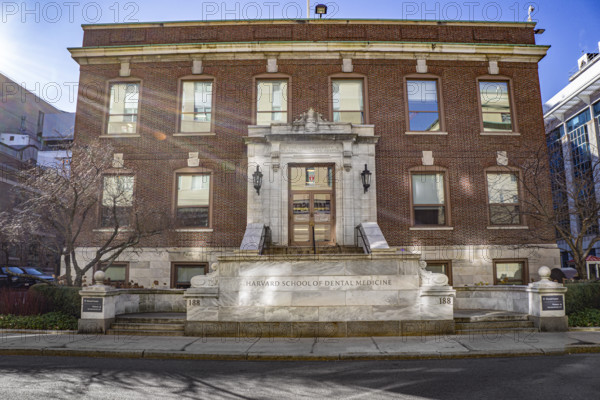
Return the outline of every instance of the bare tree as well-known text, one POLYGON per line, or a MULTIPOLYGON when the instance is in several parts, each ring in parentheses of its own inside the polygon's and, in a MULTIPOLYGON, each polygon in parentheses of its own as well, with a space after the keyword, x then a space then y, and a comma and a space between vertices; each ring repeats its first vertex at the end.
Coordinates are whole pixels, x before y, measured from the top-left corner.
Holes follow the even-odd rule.
POLYGON ((581 154, 574 156, 574 162, 571 168, 565 168, 562 158, 551 154, 548 161, 548 150, 545 146, 534 151, 520 163, 521 173, 519 179, 523 191, 521 213, 529 218, 539 221, 553 229, 545 231, 541 230, 533 233, 545 240, 553 239, 563 241, 569 249, 576 268, 580 276, 585 276, 586 260, 594 246, 600 239, 598 224, 600 213, 600 203, 596 197, 596 193, 600 188, 600 180, 593 178, 600 176, 600 162, 589 154, 581 154), (548 195, 548 179, 551 187, 551 199, 548 195), (572 224, 577 229, 571 229, 572 224))
POLYGON ((135 249, 143 240, 160 234, 169 228, 170 218, 165 212, 134 198, 133 191, 134 176, 118 166, 113 165, 113 148, 107 144, 96 141, 86 145, 74 144, 71 149, 73 161, 70 166, 62 163, 49 167, 35 167, 23 172, 24 184, 20 189, 23 199, 19 206, 12 212, 1 215, 0 220, 9 236, 20 238, 43 234, 43 246, 60 254, 65 269, 67 285, 81 286, 85 274, 94 267, 108 268, 124 251, 135 249), (77 257, 77 248, 93 248, 86 258, 77 257), (92 235, 93 228, 98 228, 98 218, 102 229, 92 235))

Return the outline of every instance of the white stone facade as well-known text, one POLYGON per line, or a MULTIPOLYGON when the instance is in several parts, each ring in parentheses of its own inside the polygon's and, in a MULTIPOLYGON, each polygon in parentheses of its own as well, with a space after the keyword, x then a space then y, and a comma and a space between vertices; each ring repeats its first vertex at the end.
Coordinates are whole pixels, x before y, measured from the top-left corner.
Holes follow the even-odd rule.
POLYGON ((348 123, 335 123, 324 121, 315 113, 310 110, 305 116, 291 124, 274 124, 270 126, 249 126, 246 141, 248 148, 248 176, 251 177, 258 165, 264 174, 260 195, 254 190, 251 178, 248 184, 248 204, 247 223, 261 223, 271 228, 273 245, 287 246, 289 242, 288 231, 289 196, 288 165, 296 163, 300 164, 335 164, 336 243, 343 246, 355 246, 355 228, 359 223, 377 221, 375 153, 375 145, 379 139, 374 134, 374 125, 356 125, 348 123), (366 166, 372 172, 370 189, 365 194, 360 175, 366 166))

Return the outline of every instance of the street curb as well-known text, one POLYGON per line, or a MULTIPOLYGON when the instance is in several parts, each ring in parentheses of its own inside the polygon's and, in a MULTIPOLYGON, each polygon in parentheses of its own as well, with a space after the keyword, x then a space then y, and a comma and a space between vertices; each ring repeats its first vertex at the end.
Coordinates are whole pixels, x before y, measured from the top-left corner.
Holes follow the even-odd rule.
POLYGON ((243 353, 217 354, 134 350, 101 350, 50 348, 26 349, 22 348, 8 349, 0 349, 0 355, 7 356, 50 356, 73 357, 108 358, 154 359, 225 361, 374 361, 397 360, 412 360, 494 358, 525 357, 538 356, 550 356, 591 353, 600 353, 600 345, 581 345, 577 346, 568 346, 564 349, 553 349, 549 350, 537 349, 529 351, 516 350, 512 351, 501 350, 495 351, 474 351, 463 353, 387 353, 373 354, 365 353, 320 355, 316 354, 306 355, 278 355, 243 353))

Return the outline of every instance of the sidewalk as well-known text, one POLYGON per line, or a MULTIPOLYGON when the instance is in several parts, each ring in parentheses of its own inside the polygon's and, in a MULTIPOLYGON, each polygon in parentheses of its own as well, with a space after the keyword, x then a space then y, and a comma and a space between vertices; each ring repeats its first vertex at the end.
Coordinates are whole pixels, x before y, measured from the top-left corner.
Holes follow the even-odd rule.
POLYGON ((96 357, 224 360, 357 360, 431 359, 552 355, 588 352, 600 352, 600 332, 571 332, 560 333, 541 333, 500 335, 496 334, 463 336, 383 337, 348 338, 304 338, 300 339, 278 338, 213 338, 92 335, 0 332, 0 355, 77 356, 96 357))

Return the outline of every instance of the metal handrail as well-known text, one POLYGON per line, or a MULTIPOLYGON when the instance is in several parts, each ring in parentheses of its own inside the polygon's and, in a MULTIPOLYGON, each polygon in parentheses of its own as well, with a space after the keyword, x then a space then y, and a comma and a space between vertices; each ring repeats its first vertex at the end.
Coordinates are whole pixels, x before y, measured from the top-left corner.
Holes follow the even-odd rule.
POLYGON ((363 246, 361 246, 365 251, 366 254, 371 254, 371 250, 369 245, 365 239, 365 236, 364 236, 361 228, 359 224, 355 229, 356 233, 356 237, 355 235, 356 241, 356 247, 359 247, 359 240, 358 236, 360 235, 360 239, 362 242, 363 246))

